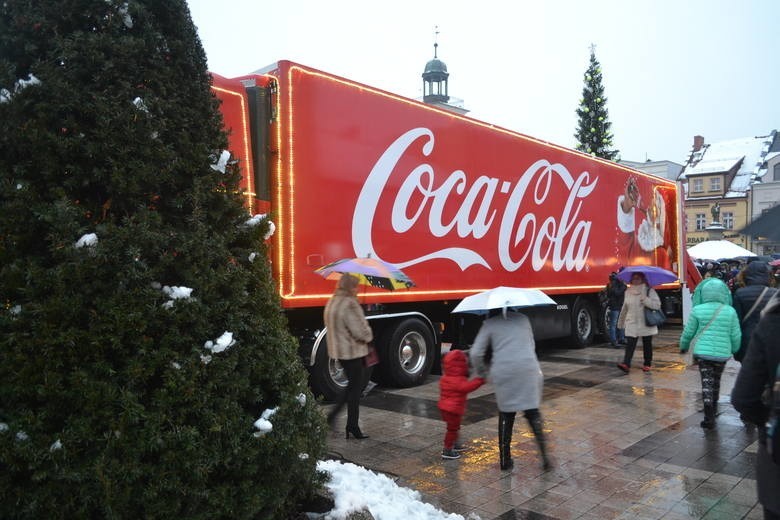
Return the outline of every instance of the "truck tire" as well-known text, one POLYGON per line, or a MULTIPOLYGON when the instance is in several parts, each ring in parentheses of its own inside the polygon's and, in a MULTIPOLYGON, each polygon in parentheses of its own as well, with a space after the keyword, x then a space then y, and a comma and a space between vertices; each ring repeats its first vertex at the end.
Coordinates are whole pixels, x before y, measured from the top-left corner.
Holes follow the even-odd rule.
POLYGON ((597 320, 595 311, 592 305, 586 300, 578 297, 575 301, 572 312, 572 329, 571 338, 576 348, 583 348, 591 344, 597 328, 597 320))
POLYGON ((610 311, 607 305, 601 305, 599 308, 599 330, 603 339, 603 341, 608 342, 610 341, 609 334, 609 315, 610 311))
POLYGON ((429 374, 435 358, 433 334, 423 321, 416 318, 410 318, 400 321, 396 325, 388 327, 379 339, 377 345, 380 357, 380 364, 375 367, 379 379, 384 385, 399 387, 409 387, 421 384, 429 374))
POLYGON ((316 355, 315 364, 310 370, 310 385, 315 395, 321 395, 325 401, 336 401, 342 396, 346 389, 347 381, 346 374, 338 360, 329 358, 327 351, 327 336, 319 345, 316 355))

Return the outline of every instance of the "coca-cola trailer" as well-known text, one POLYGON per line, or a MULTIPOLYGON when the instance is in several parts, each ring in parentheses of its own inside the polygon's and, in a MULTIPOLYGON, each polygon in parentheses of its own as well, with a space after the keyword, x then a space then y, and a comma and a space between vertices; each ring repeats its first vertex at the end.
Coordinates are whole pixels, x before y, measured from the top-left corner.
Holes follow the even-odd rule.
MULTIPOLYGON (((436 362, 442 342, 468 345, 480 322, 450 314, 453 307, 465 296, 500 285, 542 289, 556 300, 558 308, 529 312, 537 339, 570 337, 576 345, 586 346, 605 327, 598 295, 610 273, 622 265, 643 264, 658 265, 677 272, 681 264, 678 186, 670 181, 288 61, 281 61, 259 74, 230 79, 213 74, 213 84, 230 136, 231 153, 240 160, 247 205, 254 214, 269 214, 277 229, 269 241, 273 271, 291 331, 299 338, 302 358, 310 370, 313 390, 333 399, 346 384, 338 362, 328 358, 322 311, 335 286, 314 272, 318 267, 341 258, 372 256, 398 265, 417 285, 407 290, 364 289, 359 296, 373 328, 381 361, 374 372, 377 379, 389 385, 412 386, 423 382, 436 362)), ((678 312, 679 284, 672 284, 661 292, 667 314, 678 312)))

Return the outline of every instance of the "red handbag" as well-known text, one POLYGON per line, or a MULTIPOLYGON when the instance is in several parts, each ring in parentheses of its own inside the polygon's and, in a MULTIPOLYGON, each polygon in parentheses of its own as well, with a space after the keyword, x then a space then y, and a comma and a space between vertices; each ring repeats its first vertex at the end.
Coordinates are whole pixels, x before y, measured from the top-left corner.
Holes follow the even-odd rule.
POLYGON ((368 346, 368 353, 363 359, 363 363, 365 367, 371 367, 377 365, 379 362, 379 357, 376 349, 373 344, 369 343, 368 346))

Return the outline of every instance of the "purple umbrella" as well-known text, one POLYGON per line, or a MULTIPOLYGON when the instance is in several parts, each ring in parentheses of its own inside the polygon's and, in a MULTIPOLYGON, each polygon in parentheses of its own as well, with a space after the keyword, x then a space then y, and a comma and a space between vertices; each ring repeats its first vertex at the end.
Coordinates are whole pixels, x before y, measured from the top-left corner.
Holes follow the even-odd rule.
POLYGON ((626 267, 617 274, 617 278, 626 283, 630 283, 632 275, 635 273, 641 273, 645 275, 648 285, 652 287, 666 283, 674 282, 678 280, 678 276, 674 273, 665 269, 659 267, 653 266, 636 265, 626 267))

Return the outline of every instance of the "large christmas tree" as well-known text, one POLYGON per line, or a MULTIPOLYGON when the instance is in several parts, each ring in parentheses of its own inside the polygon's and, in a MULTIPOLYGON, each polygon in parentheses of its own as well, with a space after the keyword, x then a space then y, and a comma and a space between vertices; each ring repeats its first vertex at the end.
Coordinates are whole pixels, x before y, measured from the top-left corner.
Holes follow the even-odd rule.
POLYGON ((613 136, 610 130, 611 124, 609 120, 606 105, 607 100, 602 82, 602 71, 599 63, 595 56, 595 49, 591 46, 590 63, 584 75, 584 85, 579 106, 576 111, 578 118, 578 127, 575 136, 577 140, 576 149, 583 152, 602 158, 610 160, 619 159, 619 151, 613 149, 613 136))
POLYGON ((204 55, 184 0, 8 0, 0 4, 0 518, 285 518, 295 502, 320 484, 315 464, 324 451, 324 421, 306 386, 306 377, 275 295, 262 239, 270 225, 249 218, 237 189, 240 172, 234 167, 218 168, 215 159, 227 146, 204 55))

